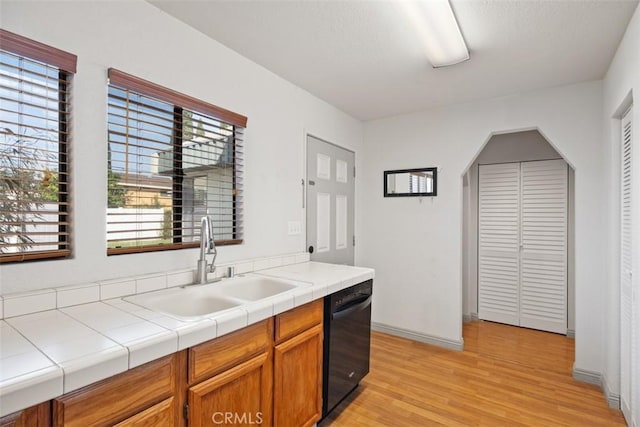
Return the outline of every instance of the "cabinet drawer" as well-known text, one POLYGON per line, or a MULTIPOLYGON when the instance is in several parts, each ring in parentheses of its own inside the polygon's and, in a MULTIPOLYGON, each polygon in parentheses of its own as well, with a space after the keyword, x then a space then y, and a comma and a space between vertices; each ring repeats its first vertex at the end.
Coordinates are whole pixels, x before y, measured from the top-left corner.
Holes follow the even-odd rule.
POLYGON ((176 353, 91 385, 53 400, 53 420, 55 426, 103 426, 112 425, 136 414, 148 408, 154 404, 177 393, 179 378, 178 353, 176 353))
POLYGON ((272 346, 273 328, 273 319, 268 319, 224 336, 196 346, 189 349, 189 363, 188 376, 189 384, 193 384, 225 370, 257 354, 265 352, 272 346))
POLYGON ((174 425, 175 419, 176 406, 174 403, 174 397, 171 397, 129 418, 122 422, 115 425, 114 427, 170 427, 174 425))
POLYGON ((277 344, 304 331, 318 324, 322 324, 323 314, 323 298, 283 313, 276 316, 275 325, 275 338, 277 344))

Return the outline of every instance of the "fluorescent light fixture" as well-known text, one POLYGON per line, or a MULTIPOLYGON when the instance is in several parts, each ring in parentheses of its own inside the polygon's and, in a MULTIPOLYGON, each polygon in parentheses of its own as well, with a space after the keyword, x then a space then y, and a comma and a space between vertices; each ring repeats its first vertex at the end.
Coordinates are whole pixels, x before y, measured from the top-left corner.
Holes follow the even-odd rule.
POLYGON ((401 2, 425 47, 427 56, 433 67, 443 67, 453 65, 469 59, 469 52, 464 40, 452 9, 448 0, 402 0, 401 2))

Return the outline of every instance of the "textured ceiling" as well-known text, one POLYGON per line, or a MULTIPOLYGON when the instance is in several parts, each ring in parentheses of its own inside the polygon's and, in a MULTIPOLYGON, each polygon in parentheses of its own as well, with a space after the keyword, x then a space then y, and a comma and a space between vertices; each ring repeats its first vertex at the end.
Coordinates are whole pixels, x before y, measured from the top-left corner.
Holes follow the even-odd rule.
POLYGON ((238 1, 150 0, 152 4, 273 72, 355 117, 368 120, 416 111, 435 106, 503 96, 530 90, 602 78, 605 73, 639 0, 450 0, 471 53, 470 61, 451 67, 435 69, 430 66, 415 31, 397 1, 349 0, 340 1, 300 0, 295 1, 253 0, 238 1))

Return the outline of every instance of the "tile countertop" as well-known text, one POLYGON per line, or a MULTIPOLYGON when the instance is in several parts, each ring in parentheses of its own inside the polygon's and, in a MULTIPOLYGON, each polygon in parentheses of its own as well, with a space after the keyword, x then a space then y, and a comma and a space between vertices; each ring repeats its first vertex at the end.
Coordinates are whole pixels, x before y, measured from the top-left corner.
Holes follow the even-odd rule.
POLYGON ((0 417, 56 397, 164 356, 231 332, 374 277, 374 269, 312 262, 304 262, 250 273, 312 284, 288 292, 237 307, 212 316, 194 321, 183 321, 141 307, 118 298, 8 318, 0 321, 0 417))

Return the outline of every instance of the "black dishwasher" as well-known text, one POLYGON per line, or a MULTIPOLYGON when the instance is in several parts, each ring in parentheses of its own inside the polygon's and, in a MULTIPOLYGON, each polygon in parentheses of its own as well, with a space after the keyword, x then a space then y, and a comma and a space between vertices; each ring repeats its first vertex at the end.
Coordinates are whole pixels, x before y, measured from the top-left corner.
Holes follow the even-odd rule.
POLYGON ((372 280, 369 280, 324 297, 324 342, 323 375, 323 418, 358 385, 360 381, 369 371, 371 318, 372 280))

